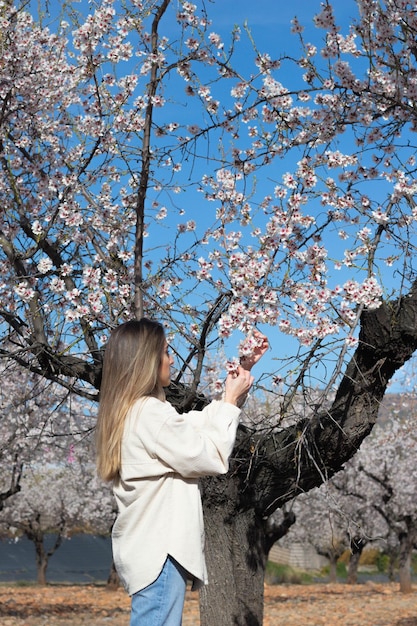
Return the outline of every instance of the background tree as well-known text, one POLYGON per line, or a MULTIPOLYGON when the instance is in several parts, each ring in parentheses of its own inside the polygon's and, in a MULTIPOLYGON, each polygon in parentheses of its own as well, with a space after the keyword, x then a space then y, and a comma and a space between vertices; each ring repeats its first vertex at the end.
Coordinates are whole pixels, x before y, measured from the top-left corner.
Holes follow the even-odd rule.
MULTIPOLYGON (((50 444, 57 429, 62 443, 62 436, 64 432, 68 434, 71 412, 66 401, 67 393, 57 386, 21 367, 12 360, 3 359, 1 364, 0 427, 1 442, 0 449, 0 511, 7 499, 20 491, 23 468, 39 458, 43 459, 44 449, 42 445, 50 444), (63 411, 65 414, 63 431, 62 415, 63 411)), ((58 440, 54 443, 60 448, 58 440)))
MULTIPOLYGON (((37 572, 37 584, 45 585, 47 581, 47 569, 49 560, 62 544, 63 540, 78 532, 99 534, 107 536, 111 528, 114 517, 114 505, 111 493, 106 485, 99 481, 95 473, 95 466, 91 459, 91 443, 88 447, 90 454, 87 464, 85 460, 86 449, 71 443, 64 457, 65 448, 58 455, 59 445, 56 441, 49 441, 50 447, 38 456, 37 463, 33 458, 31 464, 24 467, 21 482, 21 491, 7 500, 0 514, 0 526, 3 536, 19 538, 24 536, 34 544, 37 572)), ((109 574, 112 565, 109 561, 109 574)))
POLYGON ((331 480, 328 483, 319 488, 297 497, 292 508, 296 521, 286 537, 285 544, 297 543, 310 544, 320 556, 324 556, 329 561, 329 578, 332 583, 337 583, 337 563, 339 559, 349 547, 349 527, 347 520, 346 512, 335 498, 336 494, 332 487, 331 480))
MULTIPOLYGON (((397 405, 393 407, 396 415, 391 414, 386 420, 379 421, 370 436, 362 444, 358 454, 348 464, 345 472, 347 480, 343 491, 348 491, 360 502, 365 503, 371 517, 379 517, 382 523, 387 528, 385 545, 388 554, 395 554, 398 560, 400 590, 404 593, 411 592, 411 557, 417 541, 417 516, 416 499, 417 478, 413 461, 416 450, 415 419, 415 401, 413 397, 400 396, 397 405)), ((340 480, 338 475, 334 480, 337 485, 340 480)))
POLYGON ((329 563, 329 577, 331 582, 337 582, 337 565, 341 556, 348 552, 349 556, 347 582, 352 584, 357 582, 359 561, 364 549, 372 542, 381 550, 385 550, 388 529, 384 520, 373 508, 373 501, 378 502, 370 495, 372 486, 363 484, 359 487, 355 481, 357 469, 349 462, 344 470, 319 487, 297 497, 289 507, 295 518, 295 524, 291 527, 282 544, 289 546, 295 543, 311 545, 319 555, 326 557, 329 563))
POLYGON ((338 27, 331 3, 318 4, 315 24, 320 30, 308 44, 298 20, 292 24, 300 46, 290 52, 260 49, 249 34, 236 27, 230 35, 220 33, 212 4, 156 0, 152 2, 106 0, 96 4, 47 6, 37 15, 23 4, 2 6, 0 85, 0 190, 2 217, 0 272, 1 355, 87 398, 98 398, 102 350, 110 328, 128 318, 147 314, 163 318, 178 358, 178 373, 170 395, 181 411, 203 401, 201 383, 209 351, 237 344, 236 332, 268 323, 279 339, 269 334, 276 359, 262 377, 264 386, 282 385, 278 416, 259 429, 241 428, 229 477, 204 481, 208 567, 212 584, 202 592, 202 624, 261 624, 266 522, 272 512, 299 493, 320 484, 340 469, 371 431, 389 381, 416 349, 415 218, 415 9, 412 2, 359 0, 350 4, 349 26, 338 27), (297 413, 302 395, 304 414, 297 413))
POLYGON ((45 584, 49 559, 61 545, 63 538, 80 531, 108 535, 114 519, 114 502, 107 485, 98 480, 95 470, 93 438, 92 433, 95 419, 90 410, 90 404, 73 396, 61 387, 49 382, 11 362, 2 371, 1 438, 2 444, 0 455, 1 480, 3 499, 0 514, 1 536, 18 538, 25 536, 34 543, 39 583, 45 584), (17 466, 19 474, 14 489, 7 489, 10 472, 16 473, 17 466))
POLYGON ((312 544, 316 551, 329 559, 331 579, 336 581, 336 562, 347 548, 351 552, 348 571, 348 582, 356 582, 359 560, 364 548, 372 542, 380 549, 391 556, 392 566, 398 567, 401 592, 408 593, 411 589, 411 557, 416 544, 415 530, 417 517, 415 492, 417 483, 413 461, 415 454, 416 438, 414 430, 415 414, 415 394, 392 394, 384 400, 377 423, 372 432, 362 443, 356 455, 345 465, 344 469, 319 488, 297 497, 290 508, 297 520, 285 539, 286 543, 299 542, 312 544))
POLYGON ((386 548, 386 543, 389 533, 389 529, 380 515, 376 515, 372 505, 374 499, 369 497, 372 486, 356 480, 356 467, 349 462, 345 467, 343 471, 339 473, 331 480, 333 488, 337 494, 337 500, 342 501, 349 552, 349 560, 347 570, 347 583, 354 584, 358 581, 358 569, 361 557, 366 547, 371 545, 383 552, 386 548))
MULTIPOLYGON (((80 478, 79 472, 73 466, 58 470, 51 468, 34 472, 26 471, 22 484, 22 491, 9 500, 1 514, 0 523, 4 530, 2 534, 18 538, 24 536, 34 544, 37 572, 37 582, 41 585, 47 584, 47 569, 49 560, 62 544, 63 540, 78 532, 109 533, 109 514, 113 512, 110 506, 105 517, 100 518, 99 512, 106 508, 103 503, 110 500, 108 490, 104 493, 103 487, 99 490, 95 480, 95 499, 88 498, 83 484, 80 490, 80 483, 90 477, 85 475, 80 478), (103 528, 107 517, 107 528, 103 528)), ((109 561, 109 572, 111 566, 109 561)))

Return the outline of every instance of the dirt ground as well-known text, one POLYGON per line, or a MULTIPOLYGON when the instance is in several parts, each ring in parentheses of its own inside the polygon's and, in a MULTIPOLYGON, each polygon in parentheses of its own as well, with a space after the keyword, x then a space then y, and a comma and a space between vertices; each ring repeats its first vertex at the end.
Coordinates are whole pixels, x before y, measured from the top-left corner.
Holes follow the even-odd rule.
MULTIPOLYGON (((351 586, 342 583, 338 584, 291 585, 287 584, 265 587, 265 613, 264 626, 417 626, 417 590, 405 595, 399 593, 398 584, 382 584, 368 583, 351 586)), ((91 586, 66 586, 50 585, 45 587, 27 586, 0 586, 0 626, 129 626, 129 599, 123 590, 110 591, 103 587, 91 586)), ((187 592, 184 614, 183 626, 199 626, 198 593, 187 592)))

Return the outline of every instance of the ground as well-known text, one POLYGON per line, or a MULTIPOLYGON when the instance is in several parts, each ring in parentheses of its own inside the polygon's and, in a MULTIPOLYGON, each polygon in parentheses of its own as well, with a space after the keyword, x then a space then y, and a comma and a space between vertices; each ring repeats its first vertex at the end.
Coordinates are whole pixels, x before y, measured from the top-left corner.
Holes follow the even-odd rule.
MULTIPOLYGON (((353 586, 343 584, 321 584, 310 585, 266 585, 265 590, 265 615, 264 626, 356 626, 417 626, 417 590, 407 595, 399 593, 398 584, 386 584, 366 583, 353 586)), ((99 586, 67 586, 49 585, 44 587, 30 586, 0 586, 0 626, 129 626, 129 599, 122 590, 111 591, 99 586)), ((199 626, 198 593, 187 592, 184 614, 183 626, 199 626)))

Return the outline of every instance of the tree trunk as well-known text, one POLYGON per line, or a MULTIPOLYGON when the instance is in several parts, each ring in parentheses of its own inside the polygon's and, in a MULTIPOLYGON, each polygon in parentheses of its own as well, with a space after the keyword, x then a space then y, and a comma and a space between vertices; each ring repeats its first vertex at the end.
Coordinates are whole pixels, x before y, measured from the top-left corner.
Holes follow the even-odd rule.
POLYGON ((412 589, 411 578, 411 552, 406 552, 408 553, 401 554, 400 558, 399 575, 400 589, 401 593, 411 593, 412 589))
POLYGON ((364 548, 368 542, 361 537, 354 537, 351 541, 351 554, 348 565, 348 569, 347 584, 357 584, 359 562, 364 548))
POLYGON ((216 501, 207 496, 205 503, 206 556, 209 582, 200 592, 200 604, 201 626, 262 626, 263 615, 264 576, 267 557, 264 544, 265 528, 264 520, 257 518, 253 509, 245 510, 233 509, 233 499, 227 497, 234 479, 220 479, 216 481, 218 490, 220 482, 227 490, 222 493, 227 496, 223 501, 216 501))
POLYGON ((411 572, 411 562, 412 552, 417 540, 417 523, 410 516, 406 516, 405 520, 407 531, 400 534, 399 538, 400 540, 399 571, 400 591, 403 593, 409 593, 412 591, 411 572))
POLYGON ((388 572, 387 570, 388 579, 390 582, 394 582, 395 578, 395 574, 396 564, 398 556, 395 550, 390 550, 388 554, 389 559, 388 562, 388 572))
POLYGON ((61 523, 61 527, 55 538, 51 547, 47 551, 45 548, 45 539, 46 535, 39 525, 40 515, 39 513, 36 520, 31 520, 27 523, 23 525, 23 531, 27 538, 34 543, 36 556, 37 574, 37 582, 41 585, 46 585, 46 573, 50 557, 52 556, 62 543, 62 534, 63 522, 61 523))
POLYGON ((120 579, 114 564, 114 560, 112 560, 112 562, 109 574, 107 581, 107 586, 110 590, 114 590, 118 588, 120 585, 120 579))
POLYGON ((46 586, 46 574, 48 563, 48 559, 47 559, 44 554, 41 558, 37 559, 37 583, 42 586, 46 586))
POLYGON ((357 583, 358 575, 358 568, 361 555, 361 552, 353 552, 350 557, 348 565, 347 584, 352 584, 352 585, 357 583))
POLYGON ((32 533, 30 537, 34 544, 36 556, 37 576, 37 583, 40 585, 46 585, 46 574, 48 563, 48 556, 45 550, 43 542, 43 536, 38 533, 32 533))
POLYGON ((328 553, 329 563, 329 582, 333 584, 337 582, 337 557, 335 554, 331 553, 329 555, 328 553))

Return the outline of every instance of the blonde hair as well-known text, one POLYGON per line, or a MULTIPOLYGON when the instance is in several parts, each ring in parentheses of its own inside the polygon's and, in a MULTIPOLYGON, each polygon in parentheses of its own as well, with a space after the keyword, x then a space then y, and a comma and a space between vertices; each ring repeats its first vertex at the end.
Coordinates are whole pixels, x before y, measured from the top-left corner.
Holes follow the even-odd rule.
POLYGON ((128 321, 116 328, 111 334, 105 350, 100 391, 100 399, 96 431, 97 473, 103 479, 109 482, 118 478, 121 465, 121 446, 126 416, 129 410, 136 400, 145 396, 154 396, 164 400, 166 395, 159 381, 159 371, 166 342, 163 326, 159 323, 148 319, 128 321))

